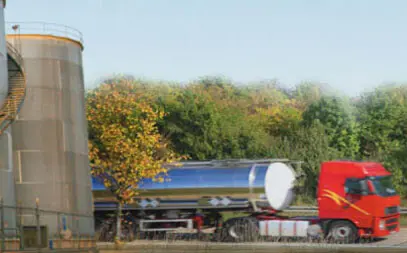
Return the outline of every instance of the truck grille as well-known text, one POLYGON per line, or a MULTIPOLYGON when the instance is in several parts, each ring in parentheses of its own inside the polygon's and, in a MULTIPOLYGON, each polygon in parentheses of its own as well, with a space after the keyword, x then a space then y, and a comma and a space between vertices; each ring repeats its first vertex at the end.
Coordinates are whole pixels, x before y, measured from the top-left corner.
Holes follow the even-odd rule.
POLYGON ((390 215, 399 213, 398 212, 398 206, 390 206, 392 207, 387 207, 385 210, 385 215, 390 215))
POLYGON ((397 224, 395 224, 393 225, 387 226, 386 228, 388 231, 392 231, 397 229, 397 224))
POLYGON ((392 218, 387 220, 386 221, 386 225, 394 223, 397 223, 398 222, 398 218, 392 218))

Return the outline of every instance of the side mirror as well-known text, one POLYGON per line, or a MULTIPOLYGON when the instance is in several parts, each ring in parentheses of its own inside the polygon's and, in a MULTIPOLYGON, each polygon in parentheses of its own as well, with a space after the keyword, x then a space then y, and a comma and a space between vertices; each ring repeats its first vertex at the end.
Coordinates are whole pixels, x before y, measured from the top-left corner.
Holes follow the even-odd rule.
POLYGON ((373 193, 375 191, 373 183, 369 180, 368 179, 367 184, 369 193, 373 193))

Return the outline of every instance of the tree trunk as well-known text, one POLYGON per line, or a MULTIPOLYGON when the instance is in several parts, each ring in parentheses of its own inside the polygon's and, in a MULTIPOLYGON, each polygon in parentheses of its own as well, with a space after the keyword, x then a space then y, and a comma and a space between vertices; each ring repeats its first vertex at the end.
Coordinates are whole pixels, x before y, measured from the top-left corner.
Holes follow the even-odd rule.
POLYGON ((119 201, 117 211, 117 215, 116 232, 116 240, 114 241, 119 242, 121 238, 121 223, 122 209, 122 205, 119 201))

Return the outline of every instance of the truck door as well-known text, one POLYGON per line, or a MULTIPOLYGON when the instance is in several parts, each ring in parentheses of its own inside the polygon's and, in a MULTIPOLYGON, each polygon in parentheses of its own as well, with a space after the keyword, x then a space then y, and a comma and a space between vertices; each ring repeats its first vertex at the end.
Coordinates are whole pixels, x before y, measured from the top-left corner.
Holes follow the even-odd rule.
POLYGON ((368 209, 369 205, 369 201, 371 201, 370 195, 367 184, 367 179, 349 178, 345 182, 345 200, 343 206, 344 212, 349 219, 353 220, 358 223, 357 225, 361 227, 370 227, 372 222, 372 215, 370 214, 368 209))

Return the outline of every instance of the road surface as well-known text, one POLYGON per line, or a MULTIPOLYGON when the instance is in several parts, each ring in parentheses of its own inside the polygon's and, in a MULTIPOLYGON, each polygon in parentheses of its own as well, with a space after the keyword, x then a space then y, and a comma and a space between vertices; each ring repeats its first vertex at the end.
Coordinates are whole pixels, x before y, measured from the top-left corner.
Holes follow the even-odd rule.
MULTIPOLYGON (((293 242, 285 243, 271 242, 249 243, 217 243, 197 241, 190 241, 178 240, 174 241, 156 240, 138 240, 124 245, 123 249, 128 252, 145 251, 157 253, 186 252, 192 252, 196 253, 207 252, 229 252, 232 250, 235 252, 249 253, 254 251, 258 253, 266 252, 270 253, 275 252, 299 252, 341 252, 357 253, 394 252, 407 252, 407 228, 403 228, 399 233, 384 239, 369 243, 345 245, 314 243, 297 243, 293 242)), ((98 243, 102 253, 107 252, 111 253, 116 247, 111 243, 98 243)))
MULTIPOLYGON (((401 230, 399 233, 392 235, 387 238, 386 239, 371 243, 369 244, 376 245, 397 246, 403 246, 407 247, 407 228, 401 228, 401 230)), ((406 251, 407 253, 407 248, 406 251)))

